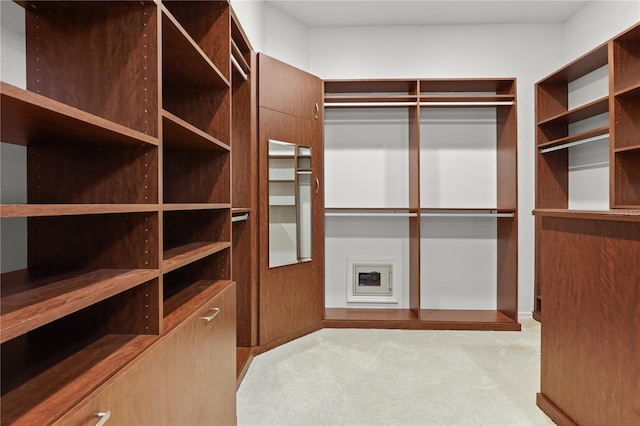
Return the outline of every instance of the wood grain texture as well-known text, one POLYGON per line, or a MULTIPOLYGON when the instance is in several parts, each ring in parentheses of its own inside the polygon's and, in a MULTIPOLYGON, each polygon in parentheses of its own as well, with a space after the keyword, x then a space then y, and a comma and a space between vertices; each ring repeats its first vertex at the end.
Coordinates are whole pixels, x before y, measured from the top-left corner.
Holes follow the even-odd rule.
POLYGON ((497 306, 498 310, 514 322, 518 322, 518 220, 517 215, 512 218, 497 218, 497 306))
POLYGON ((616 208, 622 206, 626 208, 635 208, 640 209, 640 149, 636 150, 620 152, 614 154, 614 183, 613 191, 615 195, 615 203, 612 207, 616 208))
POLYGON ((377 79, 375 80, 369 79, 349 80, 337 79, 324 80, 324 91, 327 102, 335 97, 342 97, 351 94, 355 94, 378 93, 381 98, 400 95, 417 97, 418 93, 418 85, 416 80, 390 79, 377 79))
POLYGON ((295 77, 290 74, 303 73, 271 59, 260 61, 260 103, 275 108, 280 107, 288 113, 279 112, 265 107, 259 109, 260 194, 259 217, 260 240, 259 252, 265 254, 260 256, 260 288, 259 301, 260 324, 259 337, 261 346, 285 338, 302 330, 318 327, 322 319, 324 307, 324 211, 322 124, 322 115, 317 121, 313 112, 308 119, 309 114, 301 112, 302 105, 307 105, 316 93, 321 99, 321 82, 313 76, 295 77), (312 240, 312 261, 276 268, 268 268, 268 236, 269 232, 268 209, 268 161, 267 150, 269 138, 311 146, 313 154, 312 173, 319 180, 318 192, 313 195, 312 208, 313 235, 312 240), (315 81, 315 86, 302 92, 290 92, 290 88, 279 94, 274 88, 288 86, 288 79, 297 79, 302 88, 315 81), (296 99, 277 99, 286 96, 296 99), (307 98, 307 103, 296 98, 307 98))
POLYGON ((25 8, 26 14, 27 89, 87 112, 152 136, 158 136, 158 87, 156 4, 150 1, 144 2, 44 2, 30 1, 25 8), (95 49, 87 49, 87 46, 100 46, 95 49))
POLYGON ((81 142, 87 144, 120 144, 143 145, 158 145, 157 138, 106 119, 89 113, 41 95, 22 89, 0 81, 1 135, 3 142, 26 146, 30 144, 81 142))
POLYGON ((569 418, 552 402, 542 394, 538 393, 536 396, 536 402, 539 408, 543 411, 551 418, 556 425, 561 426, 578 426, 569 418))
POLYGON ((613 100, 613 118, 614 144, 615 148, 620 148, 640 146, 640 91, 634 96, 625 96, 627 95, 616 96, 613 100))
POLYGON ((640 393, 640 366, 637 362, 637 354, 640 349, 638 331, 640 324, 640 265, 637 261, 640 257, 640 222, 633 223, 544 217, 542 221, 541 258, 537 273, 543 282, 545 294, 544 318, 542 336, 541 393, 577 424, 640 424, 640 401, 636 398, 640 393))
POLYGON ((195 242, 211 242, 229 243, 231 240, 231 216, 228 209, 218 209, 216 210, 198 210, 176 211, 165 211, 163 215, 164 232, 163 233, 163 246, 165 253, 165 260, 168 251, 174 248, 183 246, 195 242))
POLYGON ((158 202, 158 156, 156 147, 133 147, 117 145, 107 146, 85 145, 32 145, 27 148, 27 200, 34 204, 51 203, 132 204, 149 204, 158 202))
POLYGON ((65 276, 61 279, 51 278, 21 285, 22 288, 28 285, 29 289, 2 297, 2 334, 0 342, 4 342, 64 316, 101 301, 121 292, 150 280, 158 276, 158 271, 141 269, 135 270, 102 269, 94 271, 80 272, 71 276, 65 276))
POLYGON ((253 360, 254 356, 254 347, 244 347, 238 346, 236 352, 236 371, 237 389, 238 389, 250 366, 253 360))
POLYGON ((165 147, 163 153, 163 199, 165 203, 231 203, 231 164, 230 153, 226 151, 209 151, 181 149, 175 149, 171 147, 165 147))
POLYGON ((608 43, 605 42, 571 62, 562 68, 541 80, 536 84, 541 85, 553 84, 560 85, 566 85, 570 82, 591 72, 603 66, 607 65, 608 59, 608 43))
POLYGON ((615 92, 623 90, 640 82, 640 25, 636 24, 613 40, 613 61, 614 65, 613 70, 613 88, 615 92))
POLYGON ((1 403, 2 424, 26 425, 49 424, 57 419, 61 414, 70 409, 94 389, 150 345, 155 337, 145 336, 109 335, 89 344, 59 362, 36 377, 2 396, 1 403))
POLYGON ((545 209, 568 209, 568 150, 559 150, 543 154, 538 151, 536 155, 536 208, 545 209))
POLYGON ((318 78, 292 66, 263 54, 258 54, 258 61, 259 84, 258 101, 259 107, 269 109, 305 119, 315 120, 317 104, 319 111, 322 101, 322 84, 318 78))
POLYGON ((169 272, 193 262, 201 259, 225 249, 229 248, 231 244, 228 242, 195 242, 164 251, 165 259, 162 266, 163 272, 169 272))
POLYGON ((28 269, 47 274, 63 271, 82 269, 100 269, 105 268, 114 269, 158 269, 158 215, 154 213, 130 213, 122 214, 46 217, 28 217, 28 269))
POLYGON ((230 7, 228 1, 209 1, 205 2, 199 1, 163 1, 162 3, 170 12, 220 73, 226 80, 230 80, 230 7))
POLYGON ((332 328, 367 328, 390 329, 439 330, 490 330, 515 331, 521 329, 521 325, 498 311, 446 310, 427 310, 423 309, 419 311, 419 317, 410 309, 378 309, 356 308, 326 308, 325 313, 325 318, 323 322, 323 327, 332 328))
POLYGON ((0 217, 6 218, 13 217, 63 216, 70 215, 103 214, 124 213, 149 212, 158 212, 158 204, 0 204, 0 217))
POLYGON ((497 207, 501 209, 511 209, 516 210, 518 205, 518 199, 517 194, 518 190, 517 153, 517 105, 503 106, 496 108, 496 120, 497 136, 496 147, 497 207))
POLYGON ((212 136, 171 113, 163 110, 162 112, 163 134, 163 145, 178 148, 188 148, 198 150, 229 151, 230 147, 212 136))
MULTIPOLYGON (((261 345, 284 337, 301 329, 312 327, 320 322, 324 305, 324 289, 322 276, 324 269, 324 260, 321 254, 324 244, 322 224, 324 223, 322 199, 320 193, 314 197, 312 218, 313 224, 312 261, 276 268, 268 268, 268 255, 260 256, 260 328, 259 335, 261 345)), ((288 115, 261 108, 260 116, 261 150, 266 148, 268 142, 267 135, 272 138, 287 141, 310 141, 315 123, 288 115)), ((260 253, 268 254, 268 197, 262 196, 260 200, 260 244, 260 253)), ((267 164, 262 165, 260 181, 265 183, 260 193, 266 194, 267 164)), ((314 166, 318 168, 316 159, 320 155, 314 155, 314 166)), ((260 159, 266 162, 267 154, 260 159)), ((314 149, 314 153, 322 151, 314 149)))

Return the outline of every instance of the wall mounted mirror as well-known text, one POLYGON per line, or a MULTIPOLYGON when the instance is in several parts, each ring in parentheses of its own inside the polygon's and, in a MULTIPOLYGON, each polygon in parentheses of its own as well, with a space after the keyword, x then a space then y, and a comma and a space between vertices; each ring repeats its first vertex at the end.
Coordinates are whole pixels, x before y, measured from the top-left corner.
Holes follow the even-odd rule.
POLYGON ((312 210, 312 162, 311 148, 277 140, 269 140, 269 242, 269 268, 299 263, 311 260, 312 240, 311 230, 312 226, 311 216, 312 210))

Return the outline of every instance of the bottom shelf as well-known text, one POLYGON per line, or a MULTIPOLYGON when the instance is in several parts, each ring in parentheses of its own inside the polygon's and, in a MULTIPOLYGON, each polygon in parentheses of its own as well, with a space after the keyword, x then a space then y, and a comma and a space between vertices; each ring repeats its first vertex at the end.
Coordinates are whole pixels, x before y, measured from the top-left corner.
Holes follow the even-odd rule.
MULTIPOLYGON (((71 408, 133 358, 144 351, 158 336, 122 335, 110 334, 81 345, 72 352, 56 356, 57 360, 50 360, 50 364, 39 374, 3 395, 0 401, 2 424, 23 424, 28 425, 49 424, 71 408)), ((3 357, 8 355, 3 352, 3 357)))
POLYGON ((374 328, 397 329, 444 330, 483 330, 506 331, 521 331, 521 325, 497 310, 419 310, 419 319, 411 309, 405 309, 326 308, 323 326, 327 328, 374 328))

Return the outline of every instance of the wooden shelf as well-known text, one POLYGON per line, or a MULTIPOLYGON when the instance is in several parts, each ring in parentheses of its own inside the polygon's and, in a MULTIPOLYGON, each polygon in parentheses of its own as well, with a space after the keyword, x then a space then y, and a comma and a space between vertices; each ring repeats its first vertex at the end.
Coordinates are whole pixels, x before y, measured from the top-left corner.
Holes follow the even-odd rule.
POLYGON ((640 96, 640 82, 634 84, 629 87, 619 90, 615 92, 614 96, 619 97, 636 97, 640 96))
POLYGON ((107 214, 149 212, 158 212, 158 204, 2 204, 0 207, 0 217, 4 218, 15 217, 30 217, 53 216, 76 215, 107 214))
POLYGON ((31 425, 51 424, 63 413, 70 409, 84 398, 92 391, 150 346, 158 338, 154 336, 116 335, 107 335, 88 344, 76 351, 67 354, 63 359, 22 385, 3 395, 0 401, 3 408, 2 424, 31 425))
POLYGON ((163 273, 169 272, 223 250, 230 248, 231 244, 230 242, 195 242, 188 244, 164 251, 163 256, 163 273))
POLYGON ((536 216, 574 219, 615 221, 636 222, 640 222, 640 209, 621 209, 601 211, 565 210, 567 209, 534 209, 532 213, 536 216))
POLYGON ((26 146, 32 143, 45 144, 72 144, 76 143, 89 144, 124 144, 148 146, 155 146, 159 145, 158 138, 150 136, 43 96, 11 85, 0 81, 1 116, 2 142, 26 146))
POLYGON ((230 146, 203 131, 171 113, 163 109, 162 114, 164 145, 177 148, 184 148, 200 150, 213 150, 230 151, 230 146))
POLYGON ((167 204, 162 204, 162 211, 181 211, 204 210, 222 210, 231 208, 231 204, 225 203, 171 203, 167 204))
POLYGON ((537 146, 540 150, 554 147, 572 143, 591 138, 605 135, 609 133, 609 127, 605 126, 565 137, 553 140, 548 142, 542 143, 537 146))
POLYGON ((237 214, 250 213, 252 212, 252 208, 248 207, 236 207, 232 208, 232 214, 237 214))
POLYGON ((94 304, 155 278, 159 275, 157 270, 147 269, 100 269, 91 271, 82 271, 44 279, 32 279, 26 270, 2 274, 3 288, 8 288, 10 282, 12 288, 22 289, 20 291, 1 297, 1 326, 2 334, 0 339, 2 343, 86 307, 94 304))
POLYGON ((522 328, 519 323, 509 318, 499 311, 487 310, 428 310, 424 309, 419 311, 420 318, 416 317, 414 311, 407 309, 342 308, 341 308, 326 308, 323 326, 329 328, 391 328, 433 330, 487 330, 518 331, 522 328))
POLYGON ((540 126, 563 124, 568 124, 573 123, 605 113, 609 111, 609 97, 604 97, 599 99, 575 108, 564 113, 559 114, 536 123, 540 126))
POLYGON ((458 78, 454 79, 420 79, 420 96, 426 96, 436 93, 442 94, 443 93, 453 94, 465 92, 492 92, 498 95, 515 95, 515 79, 513 78, 458 78))
POLYGON ((486 106, 510 105, 516 100, 514 95, 487 94, 485 95, 479 95, 469 94, 467 95, 433 95, 421 96, 419 102, 419 106, 426 107, 439 107, 439 104, 445 103, 452 104, 447 106, 469 107, 486 106), (426 103, 431 105, 422 105, 426 103))
POLYGON ((163 7, 162 19, 163 37, 163 64, 164 78, 175 79, 194 86, 217 87, 230 87, 230 82, 218 69, 211 60, 194 41, 178 21, 173 16, 170 11, 163 7))
POLYGON ((233 282, 229 280, 200 280, 188 286, 184 289, 164 301, 163 311, 164 315, 163 324, 163 331, 167 332, 186 319, 191 314, 214 296, 224 290, 224 289, 233 282))
POLYGON ((624 147, 614 149, 614 152, 617 153, 623 153, 621 154, 628 153, 634 153, 640 151, 640 144, 637 145, 624 147))

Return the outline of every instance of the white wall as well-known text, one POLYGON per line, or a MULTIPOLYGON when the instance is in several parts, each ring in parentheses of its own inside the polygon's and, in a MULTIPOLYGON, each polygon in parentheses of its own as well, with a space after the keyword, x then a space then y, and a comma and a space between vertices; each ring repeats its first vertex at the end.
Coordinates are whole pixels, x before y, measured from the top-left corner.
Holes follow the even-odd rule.
POLYGON ((265 28, 264 11, 264 7, 265 3, 261 0, 231 0, 231 5, 255 51, 264 51, 265 28))
POLYGON ((593 0, 567 21, 564 25, 564 62, 570 62, 587 52, 620 33, 629 27, 640 21, 640 0, 613 1, 609 0, 593 0))

